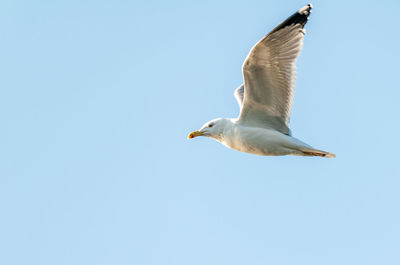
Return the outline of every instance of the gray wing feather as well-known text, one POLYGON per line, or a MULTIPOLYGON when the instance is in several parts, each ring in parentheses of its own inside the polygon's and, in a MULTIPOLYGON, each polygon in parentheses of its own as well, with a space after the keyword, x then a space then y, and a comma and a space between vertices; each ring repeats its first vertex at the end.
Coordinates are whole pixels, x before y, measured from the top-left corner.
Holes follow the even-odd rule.
POLYGON ((303 40, 305 32, 303 28, 307 21, 312 6, 308 5, 301 9, 282 23, 256 44, 251 50, 244 63, 242 68, 245 86, 243 103, 239 118, 239 122, 247 124, 253 124, 259 126, 270 127, 286 134, 290 134, 289 126, 290 115, 294 96, 296 73, 296 68, 295 63, 303 45, 303 40))

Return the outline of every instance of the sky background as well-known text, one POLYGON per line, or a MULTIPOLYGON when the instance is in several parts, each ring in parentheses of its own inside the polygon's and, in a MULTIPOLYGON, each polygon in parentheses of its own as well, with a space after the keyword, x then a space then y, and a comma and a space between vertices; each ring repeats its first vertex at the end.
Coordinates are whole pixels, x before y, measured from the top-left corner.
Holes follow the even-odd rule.
POLYGON ((293 157, 262 157, 231 150, 210 139, 200 138, 188 141, 187 134, 211 119, 219 117, 237 117, 239 109, 233 95, 234 89, 242 83, 241 65, 251 47, 274 27, 308 2, 300 1, 76 1, 2 1, 0 12, 0 264, 76 265, 101 264, 174 265, 261 265, 400 264, 400 247, 399 88, 400 35, 398 25, 400 1, 313 1, 314 9, 306 28, 305 46, 298 60, 298 81, 291 121, 294 136, 318 148, 338 154, 336 159, 293 157))

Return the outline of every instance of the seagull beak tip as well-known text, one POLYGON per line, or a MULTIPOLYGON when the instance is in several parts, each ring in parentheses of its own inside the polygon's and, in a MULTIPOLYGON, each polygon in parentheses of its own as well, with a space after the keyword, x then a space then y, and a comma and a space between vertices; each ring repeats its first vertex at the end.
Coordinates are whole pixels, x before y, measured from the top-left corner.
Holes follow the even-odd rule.
POLYGON ((187 138, 190 139, 194 138, 198 136, 202 136, 204 134, 202 132, 198 131, 193 131, 195 132, 191 132, 188 136, 187 138))

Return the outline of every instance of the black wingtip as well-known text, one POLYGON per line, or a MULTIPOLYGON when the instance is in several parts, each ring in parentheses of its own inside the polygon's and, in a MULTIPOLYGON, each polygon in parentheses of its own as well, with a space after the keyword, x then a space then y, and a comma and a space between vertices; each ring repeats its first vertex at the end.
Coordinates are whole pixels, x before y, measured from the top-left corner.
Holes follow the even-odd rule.
POLYGON ((301 8, 298 12, 299 14, 304 15, 308 17, 311 12, 312 12, 312 9, 313 7, 311 3, 309 4, 308 5, 301 8))
POLYGON ((308 19, 313 7, 311 3, 306 6, 305 6, 298 10, 299 11, 295 13, 283 22, 276 27, 276 28, 272 30, 270 34, 275 32, 281 29, 294 24, 300 24, 302 28, 304 27, 308 20, 308 19))

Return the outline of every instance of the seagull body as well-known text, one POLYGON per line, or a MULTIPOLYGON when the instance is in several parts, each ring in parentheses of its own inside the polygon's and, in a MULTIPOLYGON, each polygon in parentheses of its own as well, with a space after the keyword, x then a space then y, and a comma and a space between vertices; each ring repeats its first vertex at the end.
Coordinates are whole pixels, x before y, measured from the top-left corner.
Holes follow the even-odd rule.
POLYGON ((221 143, 228 147, 239 151, 261 155, 283 155, 294 154, 300 147, 310 147, 293 137, 281 133, 275 130, 269 129, 262 129, 255 127, 243 125, 233 120, 228 120, 227 124, 230 123, 224 127, 224 132, 221 136, 221 143))
POLYGON ((291 136, 289 125, 290 115, 294 96, 296 73, 296 68, 295 64, 302 47, 305 33, 304 27, 311 12, 312 5, 310 4, 302 8, 279 25, 253 47, 243 64, 242 69, 245 83, 236 89, 234 95, 240 107, 240 114, 238 118, 234 119, 219 118, 208 122, 199 130, 189 134, 189 139, 199 136, 205 136, 213 138, 228 147, 240 151, 259 155, 272 156, 289 155, 335 157, 334 154, 316 149, 301 141, 291 136))

